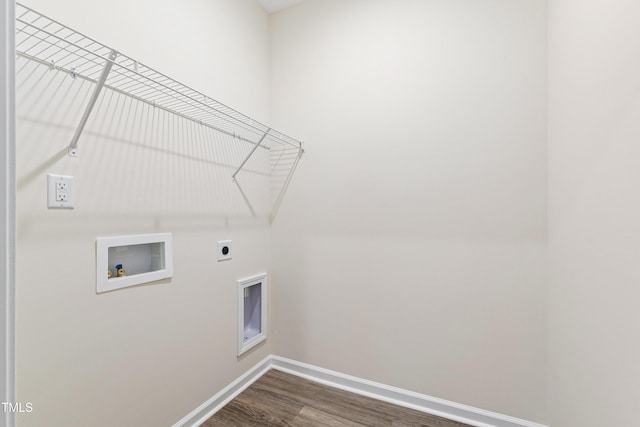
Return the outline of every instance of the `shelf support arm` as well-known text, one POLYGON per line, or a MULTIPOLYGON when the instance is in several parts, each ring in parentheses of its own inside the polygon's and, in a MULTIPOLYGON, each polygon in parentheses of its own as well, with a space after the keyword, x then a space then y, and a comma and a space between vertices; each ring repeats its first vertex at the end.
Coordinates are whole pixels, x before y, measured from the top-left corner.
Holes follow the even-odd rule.
POLYGON ((267 136, 271 129, 267 128, 266 132, 264 133, 258 142, 244 160, 241 164, 232 175, 232 179, 235 181, 237 175, 251 157, 257 149, 262 143, 266 136, 267 136))
POLYGON ((94 106, 105 83, 117 55, 115 50, 112 49, 106 61, 98 81, 91 97, 86 107, 82 117, 69 146, 69 156, 74 157, 78 157, 78 142, 94 106))

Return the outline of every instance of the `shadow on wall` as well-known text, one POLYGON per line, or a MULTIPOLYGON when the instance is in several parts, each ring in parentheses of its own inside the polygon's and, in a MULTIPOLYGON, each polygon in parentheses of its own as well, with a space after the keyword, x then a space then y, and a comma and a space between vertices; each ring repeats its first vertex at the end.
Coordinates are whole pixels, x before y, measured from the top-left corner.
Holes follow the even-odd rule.
POLYGON ((79 142, 80 158, 67 157, 67 148, 96 84, 56 69, 19 57, 17 61, 17 141, 18 187, 23 205, 34 208, 22 210, 19 234, 33 232, 41 216, 46 214, 46 174, 50 172, 75 176, 76 206, 72 214, 52 218, 62 229, 93 228, 97 223, 109 230, 111 224, 121 230, 124 221, 129 224, 144 222, 147 226, 195 229, 203 227, 228 228, 232 224, 244 227, 265 227, 273 219, 299 159, 297 150, 286 147, 270 149, 259 147, 233 181, 232 175, 253 148, 252 144, 105 87, 100 95, 79 142))

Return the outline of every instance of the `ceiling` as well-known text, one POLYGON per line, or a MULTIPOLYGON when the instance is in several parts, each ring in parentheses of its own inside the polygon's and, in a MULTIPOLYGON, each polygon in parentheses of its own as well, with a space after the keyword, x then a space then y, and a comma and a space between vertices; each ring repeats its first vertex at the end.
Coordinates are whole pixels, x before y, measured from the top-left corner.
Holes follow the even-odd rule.
POLYGON ((294 5, 302 2, 304 0, 257 0, 268 13, 273 13, 285 9, 294 5))

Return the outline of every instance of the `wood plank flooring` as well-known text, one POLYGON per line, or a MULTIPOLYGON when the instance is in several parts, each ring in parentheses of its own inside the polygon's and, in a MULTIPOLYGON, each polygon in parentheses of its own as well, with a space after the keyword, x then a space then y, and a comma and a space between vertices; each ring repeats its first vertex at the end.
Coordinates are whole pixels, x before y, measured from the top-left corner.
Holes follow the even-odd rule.
POLYGON ((202 427, 252 427, 256 426, 291 427, 468 427, 467 425, 344 391, 330 387, 275 370, 270 370, 237 397, 204 423, 202 427))

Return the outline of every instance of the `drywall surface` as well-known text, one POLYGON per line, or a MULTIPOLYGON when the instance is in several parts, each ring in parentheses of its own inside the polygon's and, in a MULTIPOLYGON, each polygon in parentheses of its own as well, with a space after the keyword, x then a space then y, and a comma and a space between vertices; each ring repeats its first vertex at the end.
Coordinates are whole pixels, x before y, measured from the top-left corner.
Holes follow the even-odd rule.
MULTIPOLYGON (((33 412, 19 414, 19 426, 169 426, 183 417, 272 352, 269 339, 240 359, 236 358, 237 280, 270 270, 270 234, 267 216, 254 216, 230 175, 252 146, 210 131, 196 123, 183 120, 148 105, 107 90, 102 93, 79 143, 80 158, 68 158, 65 151, 94 86, 61 72, 35 66, 18 57, 17 88, 18 261, 17 270, 18 401, 32 403, 33 412), (95 237, 165 232, 173 233, 174 278, 97 295, 95 273, 95 237), (76 208, 71 211, 46 209, 46 173, 73 175, 76 187, 76 208), (234 240, 234 259, 216 263, 216 240, 234 240)), ((254 0, 122 1, 31 0, 28 5, 136 59, 264 122, 268 117, 268 16, 254 0)), ((258 213, 264 201, 251 198, 269 191, 269 185, 250 163, 238 180, 258 213)))
POLYGON ((640 3, 623 0, 565 0, 551 2, 549 13, 549 294, 550 328, 550 422, 553 427, 629 426, 638 424, 638 403, 640 399, 640 344, 637 327, 640 273, 637 258, 640 235, 640 193, 637 186, 640 181, 640 76, 640 3))
POLYGON ((544 1, 476 0, 408 1, 351 0, 345 1, 311 0, 271 16, 271 121, 307 141, 307 151, 273 226, 274 300, 279 302, 274 316, 275 354, 395 386, 534 421, 546 422, 546 7, 544 1))

